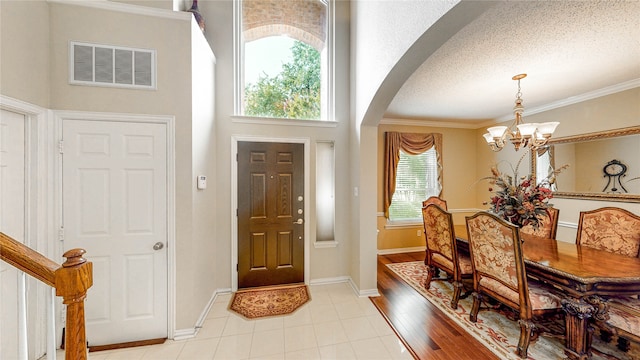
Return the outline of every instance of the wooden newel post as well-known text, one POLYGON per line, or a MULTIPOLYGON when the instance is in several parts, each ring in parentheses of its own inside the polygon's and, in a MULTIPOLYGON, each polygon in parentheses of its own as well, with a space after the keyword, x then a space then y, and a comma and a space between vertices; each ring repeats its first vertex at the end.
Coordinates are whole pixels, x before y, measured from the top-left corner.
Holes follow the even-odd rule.
POLYGON ((72 249, 62 254, 67 260, 55 272, 55 281, 56 295, 63 297, 63 303, 67 306, 66 317, 65 346, 65 359, 70 360, 79 360, 87 358, 87 345, 85 329, 84 301, 86 297, 87 290, 92 286, 92 263, 81 257, 87 252, 83 249, 72 249))

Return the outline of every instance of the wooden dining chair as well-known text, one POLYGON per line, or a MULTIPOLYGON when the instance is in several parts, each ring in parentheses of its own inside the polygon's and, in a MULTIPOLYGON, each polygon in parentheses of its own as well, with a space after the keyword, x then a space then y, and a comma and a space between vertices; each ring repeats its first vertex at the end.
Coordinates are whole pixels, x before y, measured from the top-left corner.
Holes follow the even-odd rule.
POLYGON ((606 323, 613 331, 618 338, 617 343, 618 349, 624 352, 630 351, 630 342, 640 345, 640 300, 632 297, 616 298, 609 301, 609 318, 606 323))
POLYGON ((425 207, 429 204, 436 204, 446 211, 448 210, 447 205, 447 201, 437 196, 432 196, 422 202, 422 207, 424 208, 425 207))
MULTIPOLYGON (((443 199, 437 196, 430 196, 430 197, 423 201, 422 204, 422 209, 424 209, 427 205, 432 204, 436 204, 446 211, 448 210, 446 200, 443 199)), ((424 262, 428 267, 428 249, 427 252, 425 256, 424 262)), ((436 268, 435 277, 439 274, 438 270, 436 268)), ((426 230, 425 233, 426 235, 426 230)))
POLYGON ((480 212, 466 218, 470 253, 473 270, 474 299, 470 315, 470 322, 476 322, 481 303, 487 296, 516 311, 519 316, 520 336, 516 352, 521 358, 526 358, 529 345, 531 341, 536 339, 539 333, 534 322, 534 317, 562 314, 561 300, 541 284, 527 278, 518 227, 488 212, 480 212))
MULTIPOLYGON (((640 217, 624 209, 613 207, 603 207, 594 210, 580 212, 576 243, 582 246, 586 246, 609 252, 631 257, 640 257, 640 217)), ((621 296, 615 297, 609 301, 609 319, 605 322, 598 321, 594 324, 599 328, 601 338, 607 343, 613 334, 618 334, 618 346, 623 352, 630 341, 640 342, 640 333, 634 331, 640 330, 640 304, 636 296, 621 296), (628 304, 635 303, 635 308, 628 304)))
MULTIPOLYGON (((423 219, 427 246, 426 249, 427 254, 425 264, 427 267, 427 278, 425 282, 425 288, 429 289, 431 282, 436 275, 438 268, 447 274, 447 278, 452 282, 454 289, 454 293, 450 305, 453 309, 457 309, 462 290, 464 289, 463 279, 467 279, 471 284, 472 274, 472 268, 469 256, 458 252, 453 222, 452 214, 446 211, 435 203, 431 203, 422 209, 423 219)), ((467 287, 471 290, 471 285, 467 287)))
POLYGON ((521 232, 540 237, 555 239, 557 231, 559 215, 559 209, 552 207, 550 207, 546 209, 548 213, 540 218, 539 226, 536 228, 531 224, 521 227, 520 230, 521 232))
POLYGON ((624 209, 613 207, 603 207, 595 210, 580 212, 576 242, 577 244, 631 257, 640 257, 640 216, 634 214, 624 209))

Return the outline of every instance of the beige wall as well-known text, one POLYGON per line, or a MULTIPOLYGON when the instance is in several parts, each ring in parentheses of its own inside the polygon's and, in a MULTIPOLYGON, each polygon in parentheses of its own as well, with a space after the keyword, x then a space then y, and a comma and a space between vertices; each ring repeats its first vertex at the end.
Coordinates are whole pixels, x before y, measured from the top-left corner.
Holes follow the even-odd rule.
POLYGON ((46 108, 49 106, 49 92, 50 80, 49 63, 50 59, 49 46, 49 8, 45 0, 35 0, 33 1, 0 1, 0 93, 4 95, 46 108))
POLYGON ((191 76, 192 98, 192 167, 191 180, 192 184, 196 184, 196 177, 200 175, 207 176, 207 189, 202 190, 196 189, 192 192, 193 206, 192 211, 192 256, 190 265, 192 269, 190 289, 192 292, 184 295, 186 302, 191 295, 197 302, 191 300, 194 309, 193 314, 198 315, 206 308, 207 302, 220 285, 214 281, 217 271, 214 260, 216 255, 217 245, 213 240, 217 231, 216 224, 216 181, 217 177, 216 166, 216 157, 211 155, 216 153, 215 110, 215 57, 211 49, 196 22, 191 21, 192 45, 191 50, 192 72, 191 76))

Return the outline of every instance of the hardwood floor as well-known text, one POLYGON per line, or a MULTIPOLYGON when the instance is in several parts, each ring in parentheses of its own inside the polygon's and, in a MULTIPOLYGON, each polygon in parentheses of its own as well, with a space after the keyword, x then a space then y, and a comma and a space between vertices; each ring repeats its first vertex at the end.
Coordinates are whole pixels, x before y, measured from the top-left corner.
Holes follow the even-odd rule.
POLYGON ((391 263, 424 260, 425 252, 408 253, 387 255, 378 255, 377 274, 378 289, 381 296, 371 298, 371 300, 403 340, 416 359, 434 359, 438 360, 461 359, 480 360, 484 359, 499 360, 499 358, 451 320, 422 296, 387 268, 386 264, 391 263))

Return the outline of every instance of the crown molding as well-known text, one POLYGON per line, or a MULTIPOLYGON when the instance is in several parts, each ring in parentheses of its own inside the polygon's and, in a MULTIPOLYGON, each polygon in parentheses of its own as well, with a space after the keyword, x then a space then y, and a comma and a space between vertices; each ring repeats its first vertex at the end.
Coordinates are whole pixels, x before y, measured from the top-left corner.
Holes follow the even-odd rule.
MULTIPOLYGON (((527 116, 548 111, 559 108, 593 99, 640 87, 640 78, 638 78, 600 89, 552 102, 541 106, 533 107, 526 107, 526 113, 527 116)), ((492 126, 505 121, 513 120, 513 114, 509 114, 490 120, 485 120, 477 122, 462 121, 445 119, 441 120, 401 119, 387 118, 383 118, 379 124, 427 127, 455 128, 470 129, 478 129, 492 126)))
POLYGON ((82 6, 96 9, 120 12, 129 14, 140 15, 162 18, 185 21, 190 21, 192 17, 192 14, 188 12, 168 10, 150 7, 128 4, 104 0, 89 0, 85 1, 69 0, 47 0, 48 3, 62 4, 76 6, 82 6))
POLYGON ((408 126, 429 127, 452 128, 477 129, 478 125, 475 123, 464 122, 453 120, 446 120, 434 121, 436 120, 405 119, 383 118, 379 124, 382 125, 401 125, 408 126))
MULTIPOLYGON (((640 87, 640 78, 638 78, 607 87, 571 97, 544 105, 530 108, 526 108, 526 115, 528 116, 559 108, 593 99, 617 93, 623 91, 635 88, 640 87)), ((488 125, 492 125, 498 122, 502 122, 514 119, 513 118, 513 114, 509 114, 496 119, 488 125)))

